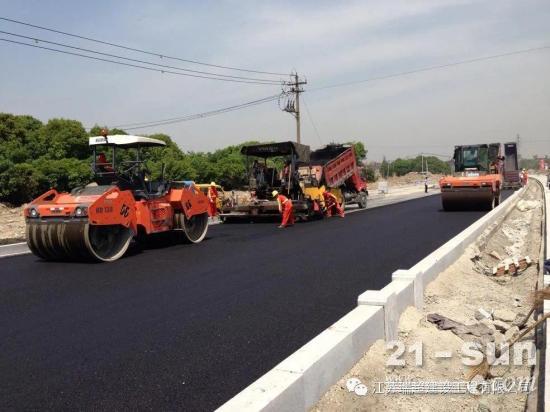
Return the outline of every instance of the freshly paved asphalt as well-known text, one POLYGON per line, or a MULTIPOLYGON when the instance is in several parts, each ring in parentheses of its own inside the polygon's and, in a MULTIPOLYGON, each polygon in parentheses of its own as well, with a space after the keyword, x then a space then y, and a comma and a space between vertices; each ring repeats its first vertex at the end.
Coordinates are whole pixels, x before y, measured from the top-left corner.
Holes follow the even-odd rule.
POLYGON ((381 288, 390 281, 393 270, 409 267, 484 214, 476 211, 445 213, 440 210, 440 199, 438 195, 351 214, 346 217, 300 224, 282 231, 273 223, 211 226, 206 240, 196 245, 178 245, 167 240, 157 248, 138 251, 112 264, 45 263, 30 254, 0 260, 0 409, 101 409, 210 410, 219 406, 352 309, 359 294, 365 290, 381 288))

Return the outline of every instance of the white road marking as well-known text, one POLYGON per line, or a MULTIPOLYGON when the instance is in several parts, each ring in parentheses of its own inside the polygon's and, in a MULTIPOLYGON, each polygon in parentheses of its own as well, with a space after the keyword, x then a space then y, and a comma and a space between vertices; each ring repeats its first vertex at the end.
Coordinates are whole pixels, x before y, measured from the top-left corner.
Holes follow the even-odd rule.
POLYGON ((13 247, 11 246, 23 245, 27 243, 25 242, 20 242, 16 243, 13 243, 4 245, 0 245, 0 248, 13 247))

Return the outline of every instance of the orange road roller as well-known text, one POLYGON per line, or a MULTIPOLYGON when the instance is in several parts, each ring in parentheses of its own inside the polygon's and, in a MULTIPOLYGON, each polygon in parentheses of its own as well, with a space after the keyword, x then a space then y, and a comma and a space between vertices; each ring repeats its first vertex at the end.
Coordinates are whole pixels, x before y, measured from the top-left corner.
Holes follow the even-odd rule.
POLYGON ((89 138, 89 144, 93 152, 92 166, 94 173, 94 181, 85 187, 75 188, 69 193, 60 193, 53 189, 33 200, 25 209, 27 243, 31 251, 42 259, 60 261, 79 261, 86 260, 112 262, 124 255, 134 237, 141 238, 151 234, 170 231, 177 231, 185 243, 198 243, 204 239, 208 228, 207 197, 190 181, 165 181, 163 177, 158 180, 151 180, 151 175, 141 157, 145 148, 166 146, 163 141, 146 137, 126 135, 105 135, 89 138))
POLYGON ((442 206, 445 211, 471 209, 491 210, 500 203, 501 191, 503 179, 503 158, 501 154, 501 146, 498 142, 491 144, 485 144, 462 146, 455 146, 454 155, 454 174, 442 177, 439 182, 441 192, 442 206))

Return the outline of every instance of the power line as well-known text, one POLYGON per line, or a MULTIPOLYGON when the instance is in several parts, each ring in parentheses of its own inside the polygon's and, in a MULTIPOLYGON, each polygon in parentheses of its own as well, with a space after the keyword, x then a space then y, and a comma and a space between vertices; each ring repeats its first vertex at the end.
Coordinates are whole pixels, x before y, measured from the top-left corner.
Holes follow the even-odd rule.
POLYGON ((212 64, 193 60, 170 56, 164 54, 130 47, 79 35, 41 26, 36 25, 25 22, 4 17, 0 17, 0 20, 2 20, 18 24, 68 36, 101 44, 141 53, 167 59, 175 60, 194 64, 231 70, 253 73, 282 76, 289 75, 286 73, 280 73, 256 70, 235 67, 212 64))
POLYGON ((318 139, 320 144, 322 145, 323 143, 315 123, 311 114, 308 106, 306 102, 304 97, 302 97, 303 102, 306 109, 306 114, 307 112, 308 117, 318 139))
POLYGON ((100 52, 95 50, 69 45, 62 43, 54 42, 38 38, 13 33, 0 30, 0 33, 35 41, 53 45, 101 55, 134 62, 146 64, 172 69, 218 77, 256 81, 260 83, 271 84, 283 84, 282 80, 278 81, 265 79, 228 75, 194 70, 155 63, 153 62, 130 58, 108 53, 100 52))
POLYGON ((403 72, 360 80, 340 83, 320 87, 311 89, 309 91, 315 91, 338 87, 342 87, 357 84, 382 80, 423 72, 441 69, 461 65, 474 63, 521 54, 550 49, 550 45, 543 46, 503 53, 494 55, 481 57, 465 60, 439 65, 426 67, 403 72))
POLYGON ((21 42, 4 38, 0 38, 0 41, 46 50, 64 54, 76 56, 93 60, 101 61, 136 68, 157 72, 197 78, 240 83, 263 85, 276 85, 276 83, 268 83, 253 81, 234 79, 229 79, 212 77, 194 74, 184 73, 172 71, 171 70, 159 69, 128 63, 81 54, 38 45, 21 42))
POLYGON ((132 130, 166 125, 214 116, 220 114, 242 109, 261 104, 277 100, 280 95, 278 94, 240 104, 204 112, 166 119, 144 122, 133 123, 117 125, 112 127, 128 130, 132 130))

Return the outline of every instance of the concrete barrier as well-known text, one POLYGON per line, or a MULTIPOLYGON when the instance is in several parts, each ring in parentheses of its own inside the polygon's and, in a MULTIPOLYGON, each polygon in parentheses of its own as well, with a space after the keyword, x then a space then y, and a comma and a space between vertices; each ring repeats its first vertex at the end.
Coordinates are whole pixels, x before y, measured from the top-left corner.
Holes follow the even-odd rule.
MULTIPOLYGON (((542 364, 543 370, 539 370, 539 379, 544 379, 544 411, 550 411, 550 320, 545 320, 543 339, 544 339, 543 346, 544 344, 542 364)), ((550 193, 545 176, 533 176, 541 182, 544 187, 545 226, 543 229, 544 231, 544 252, 545 260, 550 259, 550 250, 549 246, 550 238, 550 220, 548 217, 548 212, 550 209, 550 193)), ((550 274, 543 273, 543 287, 550 286, 550 274)), ((543 311, 545 314, 550 312, 550 300, 545 300, 543 306, 543 311)))
POLYGON ((321 396, 357 362, 377 339, 397 340, 397 329, 400 316, 408 306, 422 307, 424 288, 461 255, 467 245, 476 239, 491 223, 507 214, 513 208, 522 190, 516 192, 495 209, 487 214, 408 270, 398 270, 392 274, 392 281, 381 290, 368 290, 358 296, 358 307, 353 310, 227 402, 217 411, 305 411, 316 403, 321 396))
POLYGON ((374 306, 357 307, 320 334, 219 408, 218 411, 303 411, 315 404, 319 398, 332 384, 349 370, 362 356, 366 349, 375 341, 384 337, 384 321, 382 308, 374 306))

